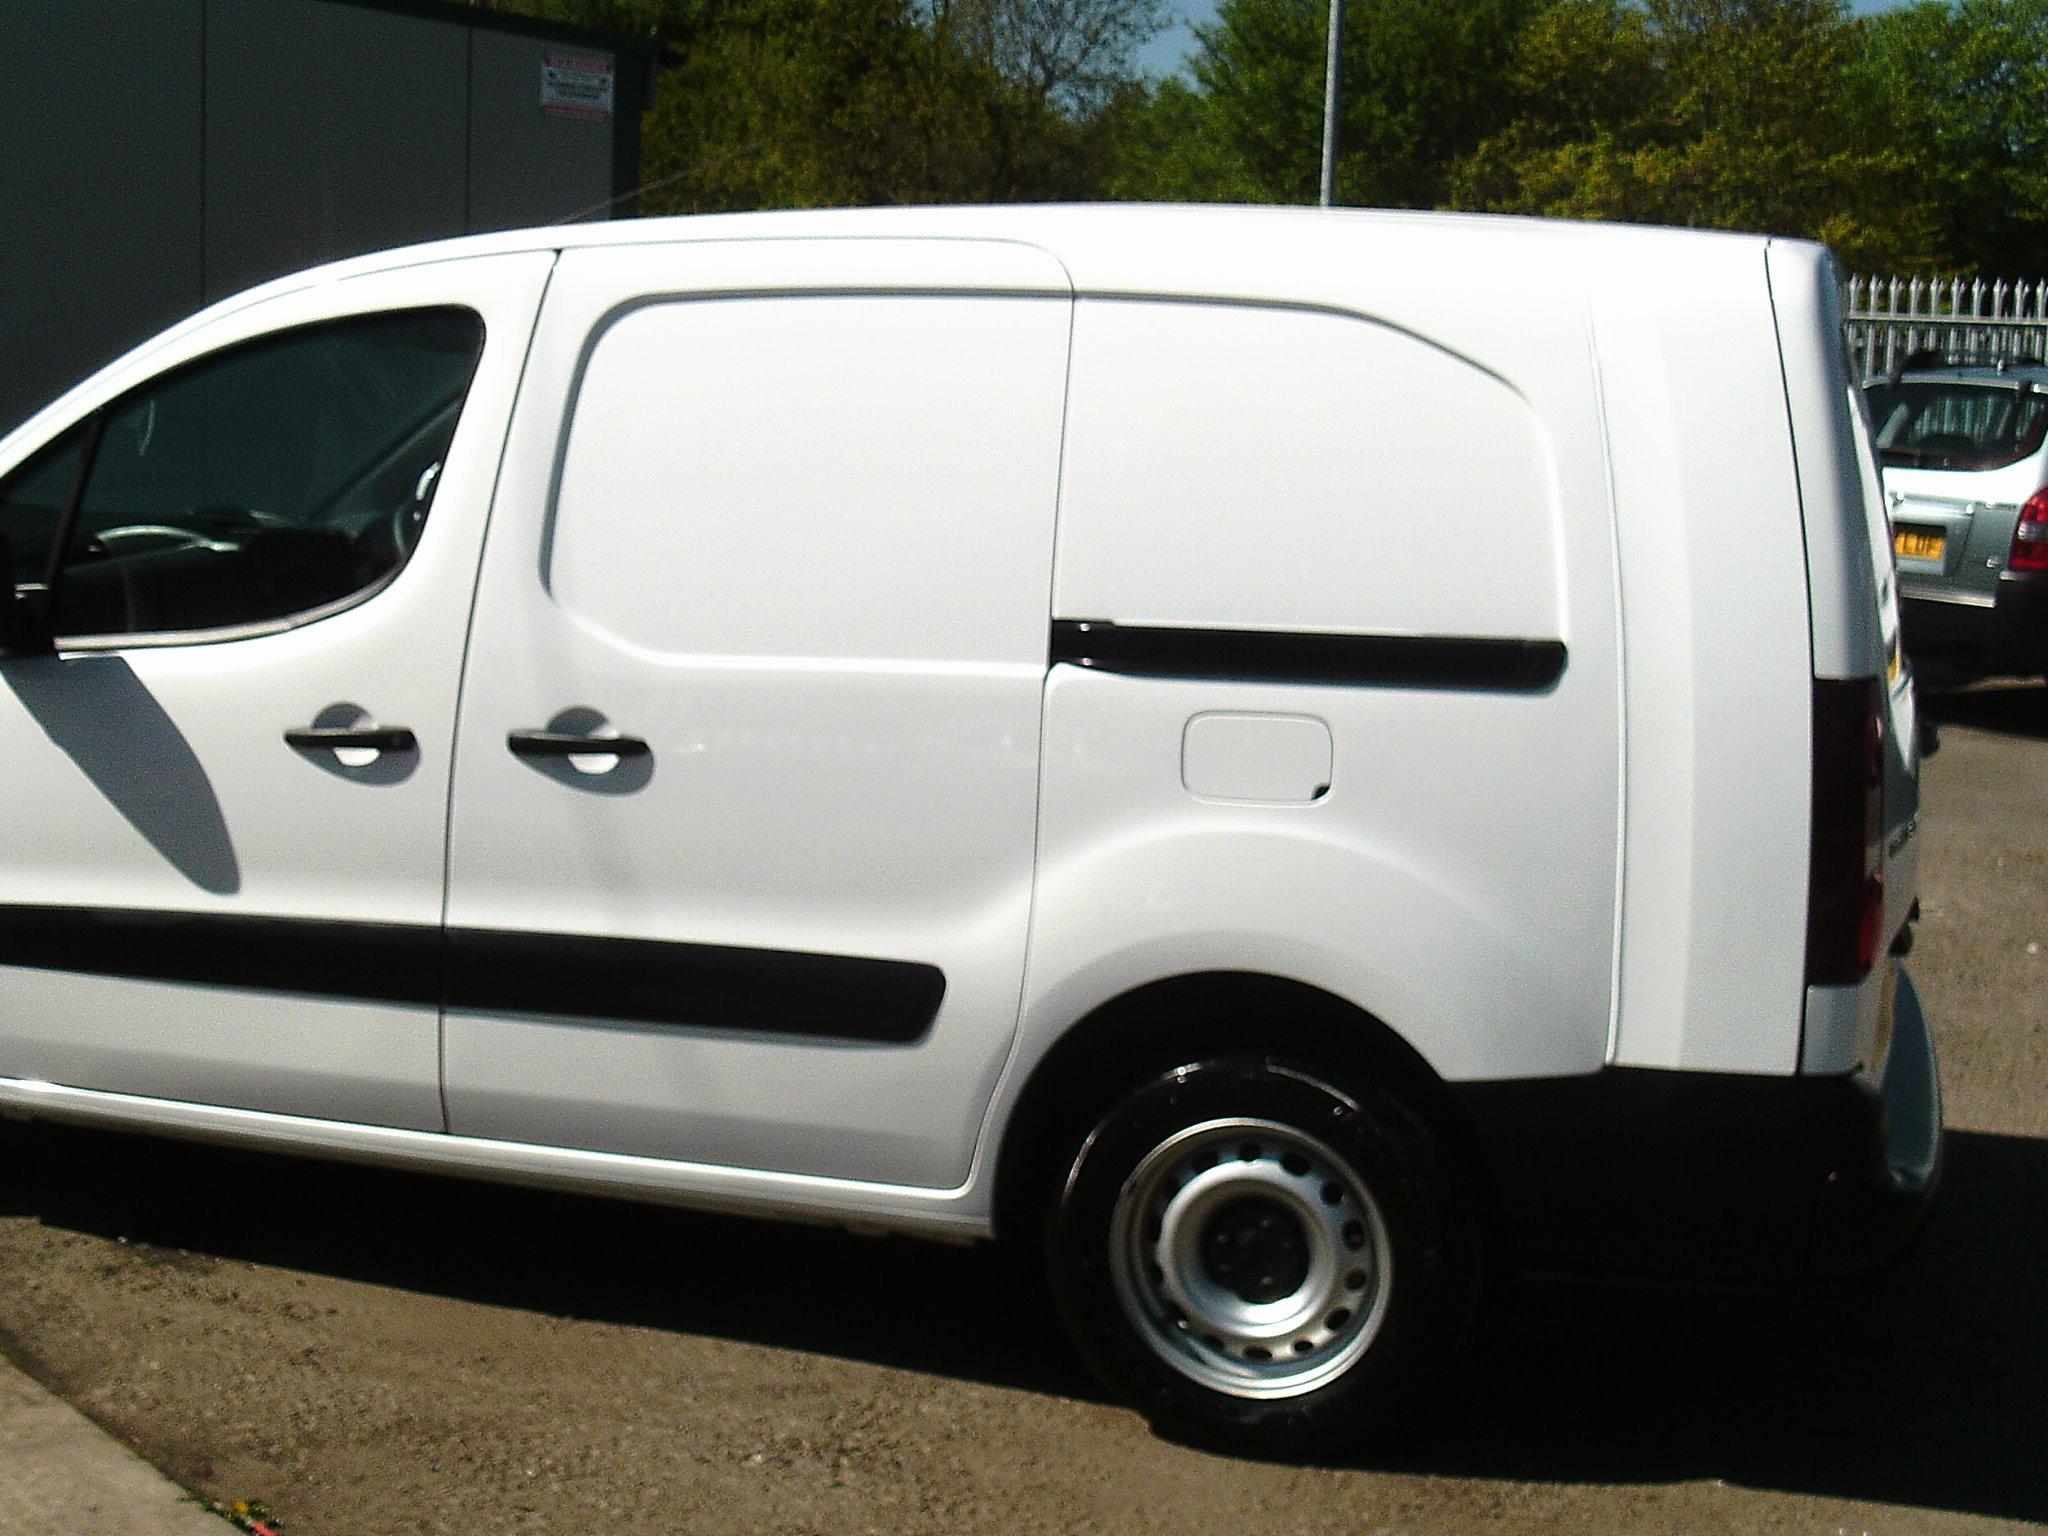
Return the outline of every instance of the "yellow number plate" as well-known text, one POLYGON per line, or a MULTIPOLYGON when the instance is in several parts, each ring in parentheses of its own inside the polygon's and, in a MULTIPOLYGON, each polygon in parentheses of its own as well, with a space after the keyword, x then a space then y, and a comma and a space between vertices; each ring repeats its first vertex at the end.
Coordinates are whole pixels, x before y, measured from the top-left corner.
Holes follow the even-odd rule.
POLYGON ((1895 551, 1901 557, 1929 560, 1941 560, 1945 553, 1946 536, 1942 530, 1913 527, 1900 527, 1895 530, 1895 551))

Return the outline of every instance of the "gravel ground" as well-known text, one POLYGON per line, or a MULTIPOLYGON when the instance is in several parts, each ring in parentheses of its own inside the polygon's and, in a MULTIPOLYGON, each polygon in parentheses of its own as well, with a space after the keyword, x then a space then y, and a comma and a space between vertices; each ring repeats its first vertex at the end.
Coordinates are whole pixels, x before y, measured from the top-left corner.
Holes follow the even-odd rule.
POLYGON ((295 1536, 420 1532, 1224 1532, 1941 1532, 2028 1529, 2048 1516, 2048 930, 2048 688, 1986 687, 1931 701, 1945 740, 1927 769, 1923 924, 1912 964, 1941 1038, 1951 1131, 1947 1196, 1921 1253, 1895 1274, 1853 1287, 1773 1298, 1659 1296, 1599 1289, 1527 1288, 1501 1297, 1438 1417, 1349 1465, 1233 1461, 1167 1443, 1099 1396, 1068 1353, 1042 1301, 987 1254, 44 1128, 0 1131, 0 1348, 199 1494, 267 1501, 295 1536))

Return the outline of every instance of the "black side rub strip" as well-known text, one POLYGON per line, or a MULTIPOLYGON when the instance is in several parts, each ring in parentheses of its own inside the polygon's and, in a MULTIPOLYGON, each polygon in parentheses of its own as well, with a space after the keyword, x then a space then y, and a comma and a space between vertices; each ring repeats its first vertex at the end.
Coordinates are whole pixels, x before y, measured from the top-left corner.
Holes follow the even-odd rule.
POLYGON ((1566 648, 1562 641, 1129 626, 1098 620, 1053 620, 1050 661, 1123 674, 1179 679, 1432 688, 1537 693, 1555 684, 1565 670, 1566 648))
POLYGON ((915 962, 652 941, 458 929, 446 933, 434 926, 58 906, 0 905, 0 965, 351 1000, 483 1011, 570 1015, 672 1026, 889 1044, 915 1043, 927 1034, 945 993, 945 976, 937 967, 915 962))
POLYGON ((937 967, 915 962, 651 941, 454 929, 450 935, 449 1006, 484 1011, 579 1015, 745 1032, 893 1044, 911 1044, 927 1034, 945 993, 945 976, 937 967))
POLYGON ((0 964, 125 978, 234 987, 342 999, 438 1006, 442 994, 442 937, 437 927, 128 909, 0 905, 0 964))

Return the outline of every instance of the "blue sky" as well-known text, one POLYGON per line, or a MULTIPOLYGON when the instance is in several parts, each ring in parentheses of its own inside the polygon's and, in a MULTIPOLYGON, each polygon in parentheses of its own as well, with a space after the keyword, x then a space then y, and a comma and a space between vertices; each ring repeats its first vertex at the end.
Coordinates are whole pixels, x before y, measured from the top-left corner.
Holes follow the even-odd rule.
MULTIPOLYGON (((1174 18, 1173 23, 1139 54, 1140 67, 1149 75, 1162 76, 1173 72, 1195 44, 1190 23, 1206 21, 1215 14, 1216 0, 1167 0, 1168 8, 1174 18)), ((1906 0, 1850 0, 1850 9, 1859 14, 1895 8, 1906 0)))
POLYGON ((1205 20, 1214 14, 1214 0, 1171 0, 1169 7, 1175 17, 1173 23, 1139 53, 1138 62, 1147 75, 1162 76, 1171 73, 1195 43, 1189 24, 1190 20, 1205 20))

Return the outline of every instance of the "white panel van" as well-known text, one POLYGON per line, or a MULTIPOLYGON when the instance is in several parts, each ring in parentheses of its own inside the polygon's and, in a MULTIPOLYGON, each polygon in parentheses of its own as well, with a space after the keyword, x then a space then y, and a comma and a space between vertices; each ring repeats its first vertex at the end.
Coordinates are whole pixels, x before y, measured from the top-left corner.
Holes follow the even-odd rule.
POLYGON ((0 1106, 12 1113, 1039 1250, 1079 1349, 1116 1390, 1176 1433, 1277 1448, 1407 1413, 1461 1336, 1482 1276, 1541 1271, 1733 1282, 1874 1267, 1904 1248, 1937 1186, 1941 1120, 1932 1036, 1897 958, 1914 915, 1917 737, 1868 436, 1848 392, 1827 254, 1765 238, 1428 215, 1129 207, 872 211, 663 220, 485 236, 328 266, 221 303, 103 370, 0 442, 0 529, 11 579, 0 664, 0 1106))

